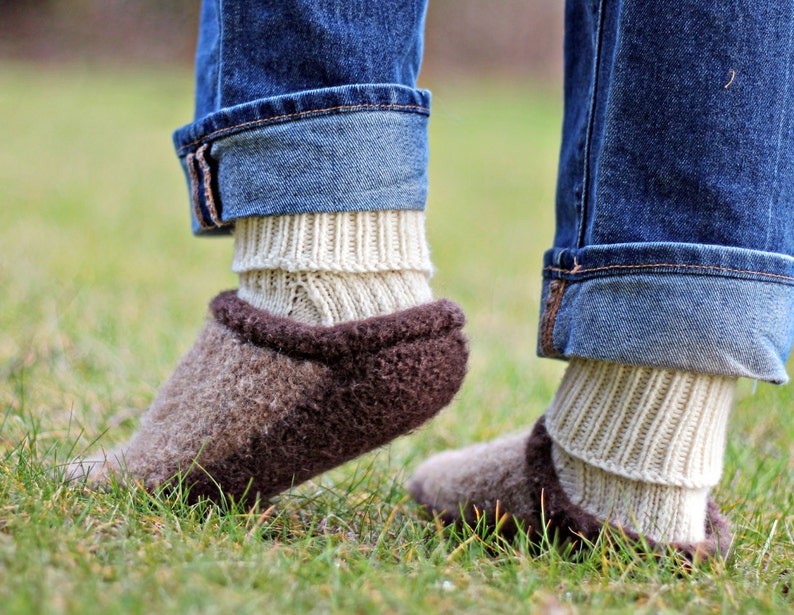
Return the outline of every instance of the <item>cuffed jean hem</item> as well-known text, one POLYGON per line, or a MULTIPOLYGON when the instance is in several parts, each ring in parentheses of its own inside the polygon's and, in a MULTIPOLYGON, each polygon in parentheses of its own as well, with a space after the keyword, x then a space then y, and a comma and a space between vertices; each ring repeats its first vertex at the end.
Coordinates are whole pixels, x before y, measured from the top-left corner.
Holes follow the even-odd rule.
POLYGON ((264 99, 223 109, 175 131, 174 143, 187 179, 192 207, 193 232, 197 234, 229 233, 235 219, 243 217, 332 212, 402 209, 424 210, 427 194, 427 120, 430 108, 430 92, 397 85, 372 84, 335 87, 264 99))
POLYGON ((537 354, 565 359, 575 357, 626 364, 757 379, 778 383, 788 382, 785 365, 794 337, 794 257, 740 248, 674 243, 647 243, 591 246, 581 249, 551 249, 544 256, 543 308, 541 314, 537 354))

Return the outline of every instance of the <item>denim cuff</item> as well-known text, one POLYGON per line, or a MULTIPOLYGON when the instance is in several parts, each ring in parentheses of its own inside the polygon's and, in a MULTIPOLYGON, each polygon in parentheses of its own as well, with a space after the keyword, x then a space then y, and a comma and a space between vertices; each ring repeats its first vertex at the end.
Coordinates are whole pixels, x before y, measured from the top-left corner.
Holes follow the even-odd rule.
POLYGON ((539 355, 561 358, 579 357, 610 362, 755 379, 779 383, 788 381, 785 365, 794 336, 794 258, 780 254, 720 246, 666 243, 591 246, 581 249, 552 249, 545 254, 543 296, 538 345, 539 355))
POLYGON ((311 213, 403 209, 424 210, 427 193, 427 120, 430 108, 430 92, 397 85, 354 85, 307 91, 292 95, 273 97, 222 109, 175 131, 172 138, 188 183, 194 234, 229 233, 236 218, 311 213))

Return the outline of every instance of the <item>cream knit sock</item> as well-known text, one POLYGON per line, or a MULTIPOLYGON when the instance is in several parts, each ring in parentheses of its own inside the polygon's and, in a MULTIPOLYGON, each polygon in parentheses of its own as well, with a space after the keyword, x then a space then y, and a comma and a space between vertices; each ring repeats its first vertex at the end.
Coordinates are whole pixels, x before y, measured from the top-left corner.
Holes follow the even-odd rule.
POLYGON ((546 425, 553 442, 552 457, 562 486, 573 503, 600 518, 658 541, 696 543, 704 539, 706 504, 709 491, 718 481, 722 472, 727 424, 735 387, 735 378, 621 365, 573 358, 546 416, 546 425))
POLYGON ((309 324, 326 325, 391 313, 431 301, 432 295, 428 282, 432 269, 424 229, 424 213, 419 211, 389 211, 306 214, 287 216, 244 218, 236 221, 233 271, 239 274, 240 285, 238 295, 257 308, 309 324))

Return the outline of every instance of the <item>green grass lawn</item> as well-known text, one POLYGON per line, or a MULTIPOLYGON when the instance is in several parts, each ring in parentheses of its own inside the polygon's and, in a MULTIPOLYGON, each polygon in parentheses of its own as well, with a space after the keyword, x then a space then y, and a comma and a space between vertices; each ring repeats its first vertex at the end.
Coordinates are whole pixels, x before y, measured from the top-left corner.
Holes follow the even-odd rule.
POLYGON ((468 314, 472 354, 469 377, 455 403, 428 427, 252 510, 186 505, 177 493, 155 495, 118 489, 96 494, 59 481, 50 468, 89 449, 100 436, 106 445, 124 440, 202 324, 209 298, 233 285, 230 239, 193 239, 189 232, 186 188, 170 146, 170 131, 190 119, 192 85, 188 72, 69 70, 0 66, 0 195, 4 220, 0 230, 0 613, 353 613, 782 612, 794 610, 794 426, 786 409, 792 406, 792 389, 743 382, 732 422, 725 473, 716 497, 735 523, 736 545, 730 560, 687 572, 673 563, 657 566, 631 553, 600 546, 577 564, 550 549, 534 556, 521 540, 509 545, 479 531, 450 532, 428 522, 405 492, 404 481, 427 454, 530 426, 549 402, 563 365, 534 357, 541 254, 550 244, 560 112, 558 89, 503 82, 426 84, 435 89, 428 222, 436 266, 435 291, 460 302, 468 314))

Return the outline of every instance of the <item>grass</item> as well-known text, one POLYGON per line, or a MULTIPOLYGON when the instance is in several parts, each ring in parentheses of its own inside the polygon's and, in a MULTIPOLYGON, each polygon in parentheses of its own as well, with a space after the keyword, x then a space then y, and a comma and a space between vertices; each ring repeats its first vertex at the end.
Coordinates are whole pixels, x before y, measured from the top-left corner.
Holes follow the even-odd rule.
POLYGON ((352 613, 785 612, 794 609, 791 586, 794 569, 794 432, 791 389, 743 382, 732 423, 725 473, 717 498, 736 524, 736 549, 730 560, 687 572, 673 564, 655 567, 626 549, 601 544, 577 564, 550 548, 534 555, 522 539, 508 545, 480 530, 447 531, 426 520, 402 487, 419 460, 433 452, 529 426, 549 402, 562 365, 534 357, 541 253, 551 243, 553 194, 560 108, 556 89, 501 82, 435 84, 429 227, 438 273, 433 283, 438 294, 458 299, 468 313, 472 352, 470 376, 455 403, 427 428, 252 510, 210 505, 187 506, 178 491, 153 494, 116 488, 98 494, 65 484, 50 469, 95 443, 123 441, 200 327, 209 297, 236 282, 229 272, 231 241, 219 239, 194 240, 188 233, 186 191, 169 142, 169 131, 191 117, 189 74, 171 71, 54 70, 15 65, 0 67, 0 193, 4 204, 0 247, 0 613, 352 613))

